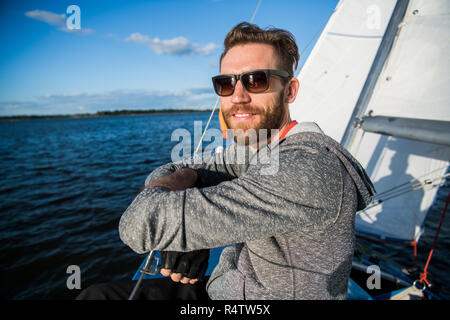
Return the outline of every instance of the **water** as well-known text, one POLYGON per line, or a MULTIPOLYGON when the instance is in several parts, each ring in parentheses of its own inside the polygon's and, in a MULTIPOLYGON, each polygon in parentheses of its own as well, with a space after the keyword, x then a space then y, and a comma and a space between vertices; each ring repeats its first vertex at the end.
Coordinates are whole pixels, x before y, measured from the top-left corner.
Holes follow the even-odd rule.
MULTIPOLYGON (((117 229, 120 217, 142 187, 146 177, 155 168, 170 161, 171 150, 178 141, 170 141, 172 132, 177 128, 186 128, 193 134, 193 120, 201 120, 204 126, 209 118, 209 113, 169 114, 71 119, 34 120, 10 122, 0 122, 0 161, 2 172, 0 179, 0 297, 4 299, 73 299, 80 291, 67 289, 67 266, 78 265, 81 271, 81 285, 83 289, 92 284, 132 277, 145 255, 137 255, 120 241, 117 229)), ((434 285, 441 287, 441 292, 450 297, 449 281, 450 217, 442 228, 438 244, 429 269, 429 273, 434 285)), ((419 265, 423 265, 433 240, 434 232, 448 191, 444 190, 427 223, 430 231, 423 236, 424 244, 419 246, 419 265)), ((399 248, 383 246, 382 250, 392 258, 402 263, 411 261, 411 251, 403 252, 399 248)), ((216 116, 209 127, 220 128, 216 116)))

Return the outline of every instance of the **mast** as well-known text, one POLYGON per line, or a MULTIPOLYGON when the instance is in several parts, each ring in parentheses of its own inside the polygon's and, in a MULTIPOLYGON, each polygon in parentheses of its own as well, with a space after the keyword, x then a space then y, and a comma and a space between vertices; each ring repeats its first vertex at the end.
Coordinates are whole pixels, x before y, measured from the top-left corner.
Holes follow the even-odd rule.
POLYGON ((357 121, 362 117, 365 112, 380 74, 384 66, 386 59, 390 52, 398 31, 399 25, 403 19, 410 0, 398 0, 396 4, 388 25, 367 78, 353 112, 347 125, 346 129, 342 138, 341 143, 345 148, 349 148, 352 140, 353 140, 357 130, 356 125, 357 121))

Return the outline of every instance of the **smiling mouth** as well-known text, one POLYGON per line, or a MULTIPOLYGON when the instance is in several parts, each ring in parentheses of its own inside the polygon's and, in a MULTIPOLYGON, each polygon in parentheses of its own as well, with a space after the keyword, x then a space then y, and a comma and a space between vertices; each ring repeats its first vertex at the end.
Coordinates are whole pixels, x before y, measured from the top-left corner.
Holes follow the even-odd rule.
POLYGON ((250 118, 256 115, 257 114, 249 113, 234 113, 236 114, 232 114, 232 116, 233 118, 242 119, 250 118))

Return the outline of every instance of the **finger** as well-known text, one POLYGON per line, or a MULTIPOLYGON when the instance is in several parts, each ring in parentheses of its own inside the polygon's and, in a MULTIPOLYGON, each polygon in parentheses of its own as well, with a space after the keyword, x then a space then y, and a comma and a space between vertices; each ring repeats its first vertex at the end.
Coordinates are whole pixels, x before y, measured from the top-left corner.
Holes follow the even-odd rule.
POLYGON ((179 282, 182 278, 182 274, 180 273, 172 273, 170 276, 172 280, 172 281, 177 282, 179 282))
POLYGON ((191 284, 195 284, 198 280, 199 279, 192 279, 188 282, 191 284))
MULTIPOLYGON (((195 256, 192 260, 187 273, 184 273, 185 276, 192 279, 197 279, 195 278, 201 279, 207 269, 208 265, 209 254, 209 250, 200 250, 195 252, 195 256)), ((194 252, 190 253, 194 255, 194 252)))
POLYGON ((208 266, 208 264, 204 263, 200 264, 199 262, 195 262, 191 267, 191 268, 188 274, 184 275, 192 279, 199 279, 203 278, 204 275, 207 270, 208 266))
POLYGON ((189 278, 184 277, 179 281, 184 284, 188 284, 189 283, 191 279, 189 278))
POLYGON ((168 269, 162 268, 161 267, 160 272, 163 276, 168 276, 172 273, 171 269, 168 269))
POLYGON ((179 255, 179 253, 174 251, 163 251, 161 255, 162 256, 161 263, 161 267, 165 269, 173 269, 175 265, 177 259, 179 255))
MULTIPOLYGON (((188 273, 190 268, 191 262, 187 260, 183 259, 183 257, 180 257, 180 258, 177 262, 174 269, 174 272, 179 273, 180 273, 187 276, 188 273)), ((193 278, 195 277, 191 277, 189 278, 193 278)))

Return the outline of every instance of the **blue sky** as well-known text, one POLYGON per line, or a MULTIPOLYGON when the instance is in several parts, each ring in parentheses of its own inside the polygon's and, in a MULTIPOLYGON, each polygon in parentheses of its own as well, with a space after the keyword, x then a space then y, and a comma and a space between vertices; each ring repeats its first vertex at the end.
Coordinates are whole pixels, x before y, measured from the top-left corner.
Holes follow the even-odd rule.
MULTIPOLYGON (((94 113, 101 110, 134 109, 188 108, 198 109, 212 108, 216 100, 211 84, 211 77, 218 73, 218 61, 223 48, 223 40, 227 32, 239 22, 250 20, 258 4, 258 0, 143 1, 139 0, 121 1, 85 0, 57 1, 21 1, 0 1, 0 38, 2 45, 0 52, 0 115, 35 114, 61 114, 94 113), (76 4, 80 9, 81 30, 70 30, 66 28, 67 6, 76 4)), ((273 26, 292 31, 302 52, 327 21, 339 0, 262 0, 253 23, 262 27, 273 26)), ((302 54, 301 61, 302 66, 314 43, 302 54)))

